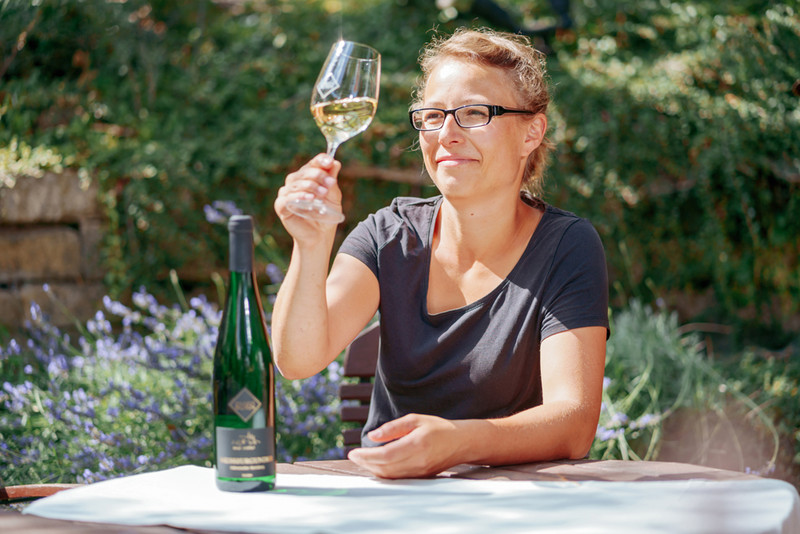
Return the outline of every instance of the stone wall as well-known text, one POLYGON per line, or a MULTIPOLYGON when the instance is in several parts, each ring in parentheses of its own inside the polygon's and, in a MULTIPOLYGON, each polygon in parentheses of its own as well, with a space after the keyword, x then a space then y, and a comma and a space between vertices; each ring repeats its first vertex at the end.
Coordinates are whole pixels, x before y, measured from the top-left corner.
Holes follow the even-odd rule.
POLYGON ((12 329, 22 325, 30 316, 31 303, 35 301, 56 325, 69 325, 76 319, 83 321, 95 313, 105 292, 102 282, 103 273, 99 261, 99 245, 102 238, 103 221, 95 187, 82 188, 77 173, 69 170, 61 174, 47 173, 39 178, 20 176, 13 188, 0 187, 0 326, 12 329), (50 288, 51 296, 46 295, 44 284, 50 288))

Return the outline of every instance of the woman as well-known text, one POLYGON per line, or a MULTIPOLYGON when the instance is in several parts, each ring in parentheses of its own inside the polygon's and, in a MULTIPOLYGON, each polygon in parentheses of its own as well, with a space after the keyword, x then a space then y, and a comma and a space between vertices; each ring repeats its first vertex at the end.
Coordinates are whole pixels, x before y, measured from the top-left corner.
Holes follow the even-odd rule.
POLYGON ((410 114, 427 171, 442 195, 429 199, 401 198, 367 218, 345 240, 327 273, 335 229, 293 216, 286 208, 287 199, 319 197, 340 205, 341 193, 335 182, 341 164, 321 154, 287 177, 274 206, 294 243, 290 266, 275 303, 272 332, 277 367, 288 378, 305 378, 325 369, 379 310, 382 342, 373 397, 361 448, 351 451, 348 458, 378 476, 389 478, 430 476, 460 463, 506 464, 586 456, 591 445, 599 416, 607 334, 607 281, 604 253, 598 235, 588 222, 544 203, 528 193, 540 186, 549 144, 546 138, 548 93, 541 58, 524 37, 487 31, 460 30, 448 39, 434 41, 420 57, 423 76, 410 114))

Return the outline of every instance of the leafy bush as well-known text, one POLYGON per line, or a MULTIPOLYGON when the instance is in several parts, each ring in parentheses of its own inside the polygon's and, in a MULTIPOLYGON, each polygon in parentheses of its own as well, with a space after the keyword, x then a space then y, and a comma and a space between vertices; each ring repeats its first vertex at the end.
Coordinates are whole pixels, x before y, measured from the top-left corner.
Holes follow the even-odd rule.
MULTIPOLYGON (((106 298, 104 310, 79 328, 78 341, 50 324, 35 308, 22 345, 13 339, 0 348, 0 369, 5 379, 0 388, 0 462, 5 484, 62 481, 89 481, 186 464, 211 465, 210 365, 221 312, 202 297, 192 298, 186 308, 160 306, 151 295, 141 290, 134 295, 132 308, 106 298), (120 322, 116 334, 110 320, 120 322)), ((710 427, 721 418, 733 419, 746 411, 751 423, 724 436, 741 444, 729 448, 739 453, 738 463, 717 466, 783 477, 800 485, 800 440, 796 429, 799 369, 795 366, 781 367, 775 358, 746 357, 743 363, 748 379, 728 378, 732 366, 709 363, 696 334, 683 332, 674 313, 656 312, 636 301, 613 317, 613 335, 609 343, 601 416, 590 457, 597 459, 665 459, 715 465, 697 452, 709 443, 682 442, 680 450, 664 453, 670 442, 678 441, 670 424, 681 419, 687 409, 717 414, 717 420, 702 419, 706 437, 714 433, 710 427), (759 451, 742 446, 754 431, 760 435, 759 451)), ((343 455, 337 388, 342 379, 338 362, 334 362, 325 372, 305 381, 277 380, 279 461, 338 458, 343 455)))
MULTIPOLYGON (((206 281, 224 261, 227 235, 205 217, 204 207, 227 198, 258 219, 261 261, 284 265, 290 244, 271 211, 272 199, 286 172, 323 148, 324 142, 308 114, 308 95, 330 42, 340 35, 374 44, 383 54, 381 101, 373 126, 341 148, 341 160, 377 167, 417 170, 420 166, 405 114, 416 72, 415 58, 435 27, 444 34, 471 18, 440 15, 434 2, 418 0, 276 0, 269 2, 196 2, 191 0, 45 1, 5 0, 0 7, 0 187, 10 187, 15 171, 36 175, 42 168, 79 167, 81 180, 99 180, 108 222, 103 258, 110 295, 115 298, 143 285, 161 297, 174 269, 192 281, 206 281)), ((752 338, 774 349, 790 347, 792 320, 800 317, 800 178, 800 107, 800 15, 792 3, 757 0, 649 0, 634 2, 570 2, 574 27, 558 33, 548 65, 555 90, 550 129, 559 149, 548 176, 547 200, 591 219, 604 239, 611 271, 614 308, 624 309, 632 296, 649 303, 661 296, 669 309, 680 309, 683 318, 697 316, 749 327, 734 329, 733 348, 752 338)), ((728 355, 723 379, 709 373, 700 348, 681 334, 671 316, 648 317, 644 307, 629 319, 621 312, 611 342, 607 413, 593 454, 653 456, 658 450, 658 435, 679 410, 705 398, 718 413, 747 402, 736 394, 753 392, 786 437, 796 426, 797 350, 782 359, 746 354, 742 363, 728 355), (652 341, 641 347, 640 331, 652 341)), ((412 193, 409 185, 351 179, 342 184, 350 210, 341 234, 396 195, 412 193)), ((16 389, 28 379, 32 389, 20 398, 51 390, 30 347, 5 359, 3 368, 31 366, 37 373, 2 376, 16 389)), ((500 3, 529 20, 550 14, 546 0, 506 0, 500 3)), ((39 424, 45 415, 19 413, 20 424, 39 424)), ((291 453, 311 457, 306 443, 291 453)), ((55 355, 83 348, 46 348, 55 355)))
MULTIPOLYGON (((104 310, 79 328, 77 339, 53 326, 33 305, 33 320, 24 330, 21 343, 13 339, 0 349, 0 370, 5 381, 0 385, 0 469, 5 484, 44 482, 89 482, 118 476, 188 464, 212 465, 211 366, 221 312, 203 297, 191 298, 187 308, 160 306, 152 295, 142 291, 134 293, 132 308, 106 297, 104 310), (120 324, 114 329, 111 320, 120 324)), ((278 461, 288 462, 308 458, 321 459, 342 457, 342 439, 338 429, 338 405, 336 390, 339 380, 339 364, 335 361, 321 374, 309 380, 289 382, 280 377, 276 380, 278 461)))
POLYGON ((599 458, 620 457, 624 459, 652 459, 657 452, 662 422, 680 407, 694 405, 707 400, 702 398, 713 386, 708 379, 703 360, 703 355, 691 341, 679 333, 676 316, 663 313, 656 314, 638 301, 632 301, 630 308, 613 315, 612 334, 607 345, 606 379, 603 395, 603 403, 596 441, 591 456, 599 458))
MULTIPOLYGON (((224 197, 236 201, 275 237, 275 252, 286 257, 290 243, 269 207, 285 174, 325 145, 308 112, 308 95, 330 42, 340 35, 374 44, 384 54, 381 104, 371 129, 343 146, 341 159, 382 168, 420 169, 405 115, 417 69, 414 60, 434 28, 447 33, 460 24, 483 24, 482 19, 439 13, 434 3, 416 0, 227 2, 144 0, 85 2, 50 0, 34 3, 13 1, 0 4, 0 45, 5 58, 0 73, 0 145, 28 147, 50 156, 25 163, 23 153, 9 154, 6 159, 21 169, 58 165, 80 166, 83 178, 100 180, 109 222, 104 258, 110 292, 114 297, 143 284, 154 292, 175 268, 183 280, 202 281, 224 255, 225 238, 203 221, 202 206, 224 197), (390 31, 374 21, 394 20, 390 31)), ((593 221, 606 242, 617 308, 633 297, 652 302, 659 295, 685 315, 785 327, 800 314, 799 247, 796 237, 800 231, 800 162, 793 149, 800 144, 800 113, 792 86, 800 77, 800 15, 788 2, 695 0, 624 3, 604 1, 570 3, 575 25, 553 40, 549 69, 555 89, 551 131, 560 148, 549 175, 548 199, 593 221)), ((409 185, 350 179, 343 184, 349 209, 342 233, 394 196, 412 192, 409 185)), ((552 17, 548 1, 502 1, 519 20, 552 17)))
POLYGON ((800 280, 797 276, 800 245, 795 237, 800 233, 800 160, 795 147, 800 146, 800 113, 792 86, 800 77, 800 15, 790 3, 751 1, 726 2, 665 0, 624 4, 606 1, 579 4, 578 30, 560 51, 553 77, 557 84, 559 160, 552 174, 557 199, 596 222, 607 245, 618 307, 634 294, 649 301, 662 296, 671 307, 683 303, 687 294, 711 305, 701 310, 684 308, 684 312, 752 323, 788 325, 788 317, 800 313, 800 280))
MULTIPOLYGON (((207 274, 224 255, 226 236, 214 231, 203 218, 203 206, 221 198, 230 199, 259 218, 261 228, 276 227, 271 201, 287 170, 326 146, 309 113, 308 100, 317 71, 338 31, 391 50, 394 41, 376 25, 362 22, 396 17, 400 13, 392 2, 344 2, 344 8, 355 15, 343 19, 344 27, 331 24, 326 1, 246 3, 232 11, 211 2, 179 1, 75 2, 71 0, 44 0, 39 6, 21 2, 3 3, 0 43, 25 42, 8 67, 0 92, 0 147, 17 137, 32 146, 50 147, 60 162, 81 167, 84 174, 100 181, 109 220, 104 259, 112 296, 142 285, 154 290, 176 268, 183 278, 207 280, 207 274)), ((403 167, 410 163, 403 147, 410 146, 410 134, 391 99, 407 101, 410 83, 390 51, 386 56, 381 110, 374 128, 342 149, 347 158, 403 167), (381 125, 386 112, 391 116, 391 124, 381 125)), ((382 184, 382 200, 409 188, 382 184)), ((403 61, 412 64, 416 49, 408 48, 403 61)), ((288 244, 287 235, 279 233, 284 254, 288 244)))
MULTIPOLYGON (((612 335, 608 343, 605 383, 600 421, 591 453, 591 458, 654 459, 680 461, 781 477, 800 486, 800 438, 797 431, 798 381, 800 377, 800 368, 794 364, 786 365, 776 358, 757 358, 751 352, 742 358, 711 362, 702 333, 679 326, 676 314, 661 310, 654 311, 638 301, 632 301, 626 309, 613 315, 612 335)), ((790 347, 786 354, 795 354, 790 347)))
POLYGON ((780 475, 785 478, 793 478, 800 487, 800 347, 800 346, 796 338, 794 343, 787 345, 782 351, 774 352, 750 347, 740 358, 730 359, 724 363, 722 372, 729 377, 728 384, 734 391, 745 394, 773 420, 782 438, 781 445, 781 461, 779 465, 780 475))

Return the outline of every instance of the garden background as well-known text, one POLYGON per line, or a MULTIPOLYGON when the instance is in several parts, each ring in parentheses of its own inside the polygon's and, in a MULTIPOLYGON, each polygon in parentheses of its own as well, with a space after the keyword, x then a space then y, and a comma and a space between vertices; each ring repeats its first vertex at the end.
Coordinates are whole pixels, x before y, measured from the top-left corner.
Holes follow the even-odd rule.
MULTIPOLYGON (((25 326, 0 325, 0 476, 4 483, 89 481, 187 463, 210 465, 209 373, 226 268, 226 216, 241 211, 254 215, 258 228, 258 265, 265 295, 276 293, 291 243, 270 208, 284 176, 325 146, 307 108, 311 88, 329 46, 339 35, 374 45, 384 55, 380 105, 372 127, 340 148, 347 220, 339 227, 339 240, 362 218, 398 195, 435 195, 424 173, 406 116, 420 48, 436 33, 448 33, 460 25, 491 25, 465 1, 381 0, 0 0, 0 189, 13 190, 19 178, 69 171, 82 188, 96 187, 103 218, 99 263, 107 296, 91 317, 78 317, 65 328, 32 304, 25 326)), ((800 17, 796 2, 690 0, 586 1, 570 3, 571 24, 535 41, 548 49, 548 68, 554 90, 550 134, 558 147, 547 175, 545 200, 591 219, 604 241, 610 269, 612 325, 603 411, 591 457, 680 460, 781 477, 800 486, 800 17)), ((336 386, 342 379, 337 361, 323 375, 304 381, 279 381, 279 447, 282 461, 341 456, 336 386)), ((528 25, 561 22, 547 0, 497 0, 517 22, 528 25)))

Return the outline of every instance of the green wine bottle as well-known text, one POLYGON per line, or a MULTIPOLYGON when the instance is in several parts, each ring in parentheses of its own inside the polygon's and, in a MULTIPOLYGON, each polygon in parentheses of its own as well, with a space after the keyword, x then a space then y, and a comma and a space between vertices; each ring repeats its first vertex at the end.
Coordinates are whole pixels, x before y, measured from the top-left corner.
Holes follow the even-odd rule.
POLYGON ((216 483, 220 490, 243 492, 271 490, 275 484, 275 439, 274 370, 257 283, 253 267, 253 222, 250 216, 231 216, 228 224, 229 234, 229 286, 213 362, 213 400, 216 483))

